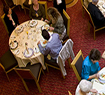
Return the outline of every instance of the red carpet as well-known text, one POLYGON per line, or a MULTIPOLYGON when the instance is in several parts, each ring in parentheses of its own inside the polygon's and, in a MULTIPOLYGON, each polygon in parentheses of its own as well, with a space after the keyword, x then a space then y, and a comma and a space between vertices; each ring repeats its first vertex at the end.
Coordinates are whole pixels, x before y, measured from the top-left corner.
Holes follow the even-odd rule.
MULTIPOLYGON (((76 87, 78 84, 78 82, 76 78, 72 69, 73 68, 69 68, 69 66, 66 62, 66 66, 67 74, 66 79, 63 79, 60 71, 50 68, 49 69, 49 74, 46 70, 45 73, 45 75, 42 74, 39 82, 42 90, 43 91, 41 94, 39 93, 35 83, 33 82, 35 81, 27 81, 28 86, 30 90, 30 92, 26 92, 26 91, 22 83, 22 82, 16 73, 13 71, 8 74, 10 79, 10 82, 8 82, 7 78, 0 66, 0 95, 68 95, 68 89, 74 95, 76 87)), ((81 49, 83 53, 84 57, 86 57, 92 48, 97 48, 102 54, 105 49, 105 30, 97 32, 96 35, 96 40, 93 39, 93 34, 92 29, 90 33, 89 34, 87 27, 88 29, 87 23, 88 25, 87 17, 85 13, 85 18, 82 17, 82 9, 80 0, 79 0, 74 7, 67 8, 67 12, 69 15, 71 19, 70 24, 70 36, 74 43, 74 45, 73 47, 75 55, 76 55, 79 50, 81 49)), ((8 49, 8 40, 9 38, 6 31, 4 26, 3 25, 1 19, 0 20, 0 56, 2 56, 8 49)), ((13 11, 17 11, 16 12, 18 16, 20 24, 21 23, 29 19, 28 14, 27 12, 27 15, 25 15, 23 10, 21 11, 17 8, 13 11)), ((105 65, 105 60, 101 59, 99 62, 101 67, 104 67, 105 65)), ((0 0, 0 16, 3 14, 1 2, 0 0)), ((52 6, 52 2, 48 2, 48 7, 51 6, 52 6)))

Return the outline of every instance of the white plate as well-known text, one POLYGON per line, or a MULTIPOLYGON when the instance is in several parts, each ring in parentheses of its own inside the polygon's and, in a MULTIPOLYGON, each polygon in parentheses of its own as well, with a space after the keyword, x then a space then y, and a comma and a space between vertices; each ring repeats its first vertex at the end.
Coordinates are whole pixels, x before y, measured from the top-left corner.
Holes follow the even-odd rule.
POLYGON ((16 49, 18 46, 18 42, 16 41, 12 42, 11 42, 9 46, 10 46, 11 49, 16 49))
POLYGON ((23 31, 23 27, 24 26, 21 25, 17 26, 15 32, 18 33, 22 32, 23 31))
POLYGON ((30 23, 31 28, 32 27, 36 25, 37 25, 37 21, 35 20, 31 20, 30 23))
POLYGON ((49 29, 49 25, 45 24, 47 25, 42 26, 41 28, 42 30, 45 29, 48 31, 49 29))
POLYGON ((104 8, 105 8, 105 3, 101 6, 104 8))
POLYGON ((25 53, 23 53, 26 58, 27 58, 31 57, 34 53, 33 49, 32 48, 28 48, 29 53, 28 54, 26 49, 24 52, 25 53))
POLYGON ((103 81, 105 81, 105 72, 103 72, 99 74, 99 78, 103 81))
POLYGON ((45 44, 42 43, 46 40, 41 40, 40 42, 43 48, 44 47, 47 45, 47 43, 45 44))

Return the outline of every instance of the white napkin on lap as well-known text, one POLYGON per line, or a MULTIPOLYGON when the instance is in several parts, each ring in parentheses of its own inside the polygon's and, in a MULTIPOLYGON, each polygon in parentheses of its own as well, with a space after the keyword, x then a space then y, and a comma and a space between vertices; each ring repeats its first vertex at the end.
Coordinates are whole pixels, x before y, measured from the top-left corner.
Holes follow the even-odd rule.
POLYGON ((57 5, 61 4, 63 2, 61 0, 57 0, 57 5))

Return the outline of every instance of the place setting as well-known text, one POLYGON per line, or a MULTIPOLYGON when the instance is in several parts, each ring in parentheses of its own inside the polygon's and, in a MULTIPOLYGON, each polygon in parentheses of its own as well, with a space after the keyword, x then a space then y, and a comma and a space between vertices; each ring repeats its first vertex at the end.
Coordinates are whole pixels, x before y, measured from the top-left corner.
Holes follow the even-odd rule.
POLYGON ((33 27, 37 25, 38 23, 38 21, 33 19, 34 20, 29 21, 30 28, 31 27, 33 27))
POLYGON ((25 49, 23 53, 24 57, 28 58, 32 56, 34 53, 34 52, 32 48, 28 48, 28 43, 26 41, 25 45, 25 49))
POLYGON ((15 28, 15 32, 17 35, 22 32, 24 28, 23 25, 20 25, 15 28))

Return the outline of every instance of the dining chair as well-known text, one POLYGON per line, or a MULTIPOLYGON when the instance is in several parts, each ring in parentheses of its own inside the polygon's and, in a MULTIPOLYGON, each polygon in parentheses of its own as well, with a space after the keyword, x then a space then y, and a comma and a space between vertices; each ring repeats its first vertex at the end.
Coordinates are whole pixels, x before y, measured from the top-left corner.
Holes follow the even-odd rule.
POLYGON ((72 61, 71 65, 74 72, 79 82, 81 80, 81 76, 82 68, 82 64, 84 59, 81 49, 77 54, 73 61, 72 61))
MULTIPOLYGON (((38 1, 38 3, 43 5, 45 9, 46 19, 48 19, 47 10, 47 1, 38 1)), ((30 4, 28 4, 29 0, 26 0, 23 4, 23 8, 26 15, 26 9, 29 10, 30 8, 30 4)))
POLYGON ((4 13, 1 17, 1 19, 3 23, 8 34, 9 34, 9 32, 6 24, 4 19, 5 15, 4 13))
POLYGON ((70 39, 68 39, 64 45, 59 53, 57 60, 57 62, 52 62, 54 61, 48 60, 49 59, 45 58, 45 64, 47 68, 47 72, 48 70, 49 72, 48 67, 49 66, 56 69, 60 70, 64 79, 65 79, 65 77, 67 74, 65 68, 64 68, 66 60, 67 60, 70 67, 71 67, 70 60, 70 56, 72 59, 72 61, 75 57, 73 50, 73 41, 70 39))
POLYGON ((70 17, 64 9, 63 10, 63 17, 65 28, 66 26, 66 31, 67 35, 65 35, 63 39, 63 43, 65 43, 70 37, 70 17))
POLYGON ((105 28, 105 26, 95 26, 92 18, 91 15, 87 9, 86 7, 85 9, 89 17, 88 24, 88 30, 90 33, 90 26, 94 27, 93 28, 94 34, 94 41, 95 39, 95 34, 96 32, 101 30, 105 28))
POLYGON ((27 64, 27 66, 26 67, 16 68, 14 68, 15 71, 21 79, 27 92, 29 91, 28 87, 25 81, 26 79, 31 80, 33 79, 35 82, 40 93, 42 92, 41 87, 40 89, 39 81, 41 73, 42 71, 44 75, 44 73, 42 67, 40 63, 37 63, 33 65, 27 64))
POLYGON ((84 0, 81 0, 82 8, 82 15, 84 18, 85 10, 86 9, 87 9, 85 5, 84 4, 84 0))
POLYGON ((11 52, 10 50, 10 48, 7 52, 0 57, 0 65, 3 69, 6 74, 7 77, 9 81, 10 81, 10 80, 7 74, 8 73, 14 69, 12 68, 18 67, 18 65, 17 61, 14 56, 11 52))

